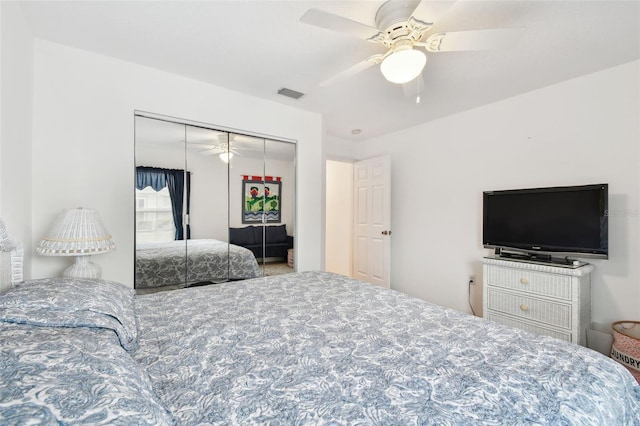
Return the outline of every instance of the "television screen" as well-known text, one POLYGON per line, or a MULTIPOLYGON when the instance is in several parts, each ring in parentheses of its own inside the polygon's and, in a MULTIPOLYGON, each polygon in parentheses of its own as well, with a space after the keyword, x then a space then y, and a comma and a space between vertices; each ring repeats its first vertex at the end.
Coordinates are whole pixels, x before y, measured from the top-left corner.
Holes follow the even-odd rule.
POLYGON ((483 195, 483 245, 488 248, 518 249, 526 252, 559 253, 563 255, 579 255, 593 257, 608 258, 608 219, 607 215, 608 191, 608 184, 512 190, 486 191, 483 195))

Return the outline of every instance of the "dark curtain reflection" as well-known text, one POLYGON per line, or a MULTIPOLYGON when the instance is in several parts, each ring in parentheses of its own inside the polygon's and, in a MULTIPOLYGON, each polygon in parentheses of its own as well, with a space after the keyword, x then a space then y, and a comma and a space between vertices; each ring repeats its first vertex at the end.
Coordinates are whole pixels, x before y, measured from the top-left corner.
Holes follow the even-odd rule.
POLYGON ((174 240, 185 240, 185 229, 186 227, 186 239, 190 239, 190 226, 187 224, 184 228, 183 217, 183 201, 186 193, 186 207, 185 211, 188 216, 190 209, 190 172, 178 169, 168 169, 152 167, 142 167, 136 167, 136 188, 141 190, 146 187, 150 187, 156 191, 159 191, 166 187, 168 188, 172 206, 172 212, 175 228, 174 240), (185 183, 185 174, 186 176, 186 186, 185 183))

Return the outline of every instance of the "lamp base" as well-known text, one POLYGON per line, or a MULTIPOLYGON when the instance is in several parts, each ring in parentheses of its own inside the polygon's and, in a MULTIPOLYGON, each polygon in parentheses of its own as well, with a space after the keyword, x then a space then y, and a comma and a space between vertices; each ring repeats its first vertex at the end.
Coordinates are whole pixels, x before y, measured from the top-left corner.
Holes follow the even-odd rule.
POLYGON ((97 279, 101 278, 101 267, 97 264, 90 261, 90 255, 86 255, 82 256, 75 256, 76 262, 63 271, 63 276, 67 278, 84 278, 97 279))

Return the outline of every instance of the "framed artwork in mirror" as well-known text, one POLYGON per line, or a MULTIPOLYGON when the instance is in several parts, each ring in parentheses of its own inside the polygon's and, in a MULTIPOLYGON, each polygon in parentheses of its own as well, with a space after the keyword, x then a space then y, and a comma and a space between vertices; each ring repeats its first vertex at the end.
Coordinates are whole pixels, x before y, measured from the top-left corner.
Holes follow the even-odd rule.
POLYGON ((266 176, 263 181, 260 177, 252 176, 244 176, 242 186, 242 198, 243 202, 242 211, 242 224, 270 223, 281 223, 281 178, 266 176))

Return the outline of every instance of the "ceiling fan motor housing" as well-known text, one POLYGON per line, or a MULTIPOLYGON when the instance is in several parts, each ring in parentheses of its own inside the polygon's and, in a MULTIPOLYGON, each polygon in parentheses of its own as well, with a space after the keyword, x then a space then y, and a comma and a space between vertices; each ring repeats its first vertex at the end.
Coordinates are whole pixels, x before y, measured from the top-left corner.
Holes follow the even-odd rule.
POLYGON ((395 24, 406 22, 420 2, 419 0, 397 1, 390 0, 384 3, 378 10, 375 17, 376 24, 379 29, 383 30, 395 24))
POLYGON ((411 20, 412 14, 416 8, 420 4, 420 0, 398 1, 389 0, 378 9, 375 19, 377 27, 386 34, 382 43, 389 47, 393 47, 399 40, 407 40, 413 42, 419 41, 422 37, 428 28, 422 22, 418 29, 411 25, 411 20))

